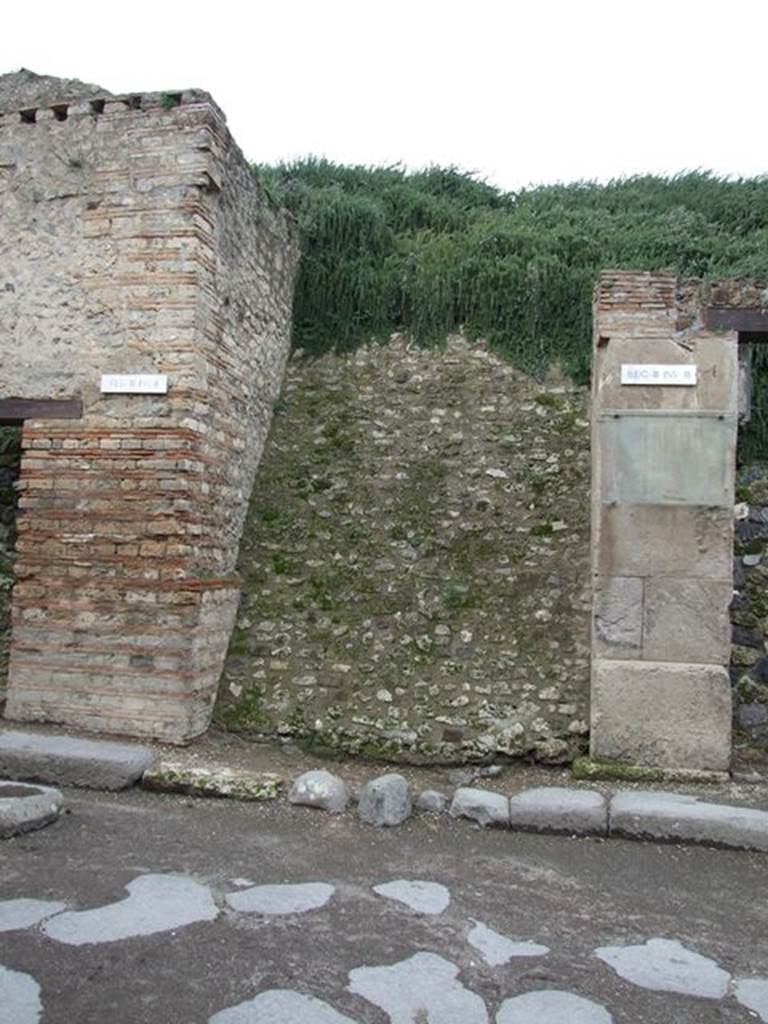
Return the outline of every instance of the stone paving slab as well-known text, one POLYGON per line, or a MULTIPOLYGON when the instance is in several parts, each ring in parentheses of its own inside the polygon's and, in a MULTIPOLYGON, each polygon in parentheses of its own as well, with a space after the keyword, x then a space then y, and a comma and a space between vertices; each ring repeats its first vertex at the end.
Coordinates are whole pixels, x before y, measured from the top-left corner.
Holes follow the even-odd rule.
POLYGON ((611 834, 632 838, 714 844, 728 847, 768 852, 768 812, 757 809, 704 802, 695 797, 681 794, 647 791, 620 791, 611 798, 609 814, 611 834))
POLYGON ((584 835, 606 835, 608 826, 608 806, 606 798, 598 792, 560 787, 539 787, 522 792, 510 799, 510 826, 515 829, 584 835))
POLYGON ((92 739, 24 732, 16 730, 1 730, 0 735, 0 775, 12 779, 114 791, 126 788, 136 782, 156 759, 155 751, 139 745, 92 739))
POLYGON ((11 781, 0 780, 0 840, 41 828, 55 820, 58 816, 63 805, 63 795, 56 789, 11 781))

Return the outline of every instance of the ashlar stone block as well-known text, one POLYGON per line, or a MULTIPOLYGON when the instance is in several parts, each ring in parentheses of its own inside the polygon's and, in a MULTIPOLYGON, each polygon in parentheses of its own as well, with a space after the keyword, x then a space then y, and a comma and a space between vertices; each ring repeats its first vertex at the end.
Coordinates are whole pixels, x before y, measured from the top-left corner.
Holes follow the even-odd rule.
POLYGON ((731 572, 733 553, 733 512, 731 507, 650 505, 620 505, 603 503, 599 511, 599 542, 596 553, 596 572, 606 576, 668 576, 728 578, 731 572))
POLYGON ((639 658, 641 653, 643 616, 643 579, 629 577, 608 577, 596 580, 594 595, 594 626, 593 643, 596 654, 612 658, 639 658))
POLYGON ((728 770, 731 748, 731 693, 728 672, 722 665, 673 664, 665 662, 598 660, 593 663, 591 699, 591 756, 596 759, 616 760, 639 765, 719 771, 728 770))
POLYGON ((732 584, 730 580, 656 578, 646 581, 643 632, 643 658, 653 661, 719 663, 726 666, 730 656, 731 628, 728 608, 732 598, 732 584))

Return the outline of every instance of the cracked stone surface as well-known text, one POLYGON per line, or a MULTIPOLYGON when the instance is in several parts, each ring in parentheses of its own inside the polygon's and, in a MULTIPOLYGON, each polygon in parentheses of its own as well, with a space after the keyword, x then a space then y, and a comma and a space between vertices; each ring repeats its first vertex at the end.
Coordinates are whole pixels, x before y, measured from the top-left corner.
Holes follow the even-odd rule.
POLYGON ((479 922, 475 922, 467 937, 469 943, 480 952, 486 963, 492 966, 498 966, 508 963, 516 957, 539 957, 546 956, 550 951, 549 947, 529 941, 514 941, 479 922))
POLYGON ((331 898, 335 890, 333 886, 323 883, 305 883, 301 884, 265 885, 257 886, 226 895, 226 902, 233 909, 243 913, 270 915, 300 914, 323 907, 331 898))
POLYGON ((768 978, 749 978, 736 980, 734 984, 734 994, 739 1003, 758 1015, 761 1021, 768 1022, 768 978))
POLYGON ((271 990, 259 994, 255 998, 219 1012, 209 1018, 209 1024, 357 1024, 352 1019, 339 1013, 325 1003, 311 996, 289 990, 271 990))
POLYGON ((441 884, 427 881, 410 881, 402 879, 374 886, 374 892, 381 896, 404 904, 416 912, 423 914, 438 914, 443 912, 448 906, 450 902, 450 894, 447 888, 441 884))
POLYGON ((679 941, 654 938, 641 945, 602 947, 595 950, 595 955, 613 968, 620 977, 636 985, 656 991, 672 992, 712 999, 721 999, 727 994, 730 975, 719 967, 714 961, 686 948, 679 941))
POLYGON ((66 903, 55 901, 47 901, 25 898, 19 898, 0 902, 0 932, 26 929, 66 909, 66 903))
POLYGON ((348 990, 365 998, 388 1014, 392 1024, 424 1024, 425 1020, 432 1024, 488 1024, 489 1018, 483 1001, 458 981, 459 967, 436 954, 420 952, 408 959, 390 966, 360 967, 350 972, 348 990))
POLYGON ((130 896, 117 902, 89 910, 64 912, 43 924, 44 933, 56 941, 76 946, 93 943, 110 942, 173 930, 198 922, 213 921, 220 913, 211 895, 209 888, 186 876, 150 874, 138 877, 126 886, 130 896))
POLYGON ((505 1000, 496 1018, 496 1024, 613 1024, 614 1017, 602 1006, 587 999, 571 993, 555 990, 545 990, 527 993, 505 1000))
POLYGON ((40 987, 33 977, 28 974, 0 965, 0 1020, 6 1021, 10 1024, 36 1024, 41 1018, 43 1008, 40 997, 40 987))

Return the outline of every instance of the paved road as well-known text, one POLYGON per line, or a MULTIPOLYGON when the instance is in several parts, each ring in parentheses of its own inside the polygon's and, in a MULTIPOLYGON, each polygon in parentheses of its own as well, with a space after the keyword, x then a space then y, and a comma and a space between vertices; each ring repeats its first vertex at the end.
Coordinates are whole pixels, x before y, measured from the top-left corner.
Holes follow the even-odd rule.
POLYGON ((377 830, 309 809, 194 800, 139 792, 113 795, 69 792, 71 813, 40 833, 5 841, 0 847, 0 992, 2 1024, 103 1024, 445 1024, 718 1024, 762 1019, 735 998, 768 1008, 768 987, 744 979, 768 978, 768 855, 483 831, 464 822, 419 818, 395 830, 377 830), (386 886, 396 880, 431 884, 386 886), (661 985, 699 994, 659 991, 661 985))

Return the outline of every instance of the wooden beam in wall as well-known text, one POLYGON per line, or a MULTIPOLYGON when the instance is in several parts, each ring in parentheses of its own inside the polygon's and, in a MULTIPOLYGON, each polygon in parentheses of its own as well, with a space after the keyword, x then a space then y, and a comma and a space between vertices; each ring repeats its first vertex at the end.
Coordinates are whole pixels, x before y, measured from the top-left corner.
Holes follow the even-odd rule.
POLYGON ((38 399, 6 398, 0 400, 0 422, 7 421, 16 422, 27 419, 81 419, 83 408, 81 399, 56 400, 52 399, 38 399))
POLYGON ((715 330, 729 330, 741 332, 755 332, 759 333, 768 332, 768 310, 743 308, 708 307, 704 313, 704 320, 707 328, 715 330))

